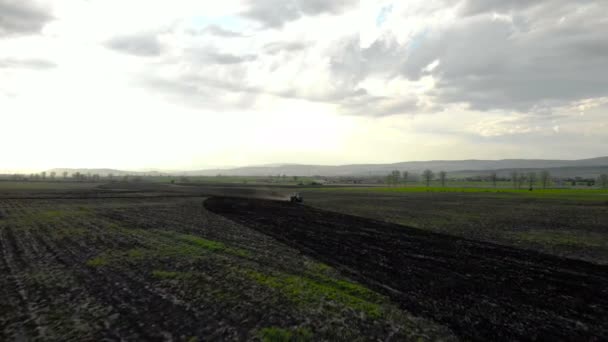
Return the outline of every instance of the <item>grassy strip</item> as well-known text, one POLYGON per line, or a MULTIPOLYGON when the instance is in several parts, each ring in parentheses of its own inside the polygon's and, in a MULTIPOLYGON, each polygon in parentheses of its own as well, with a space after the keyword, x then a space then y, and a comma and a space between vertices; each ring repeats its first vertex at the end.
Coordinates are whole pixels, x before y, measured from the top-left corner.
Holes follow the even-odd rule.
POLYGON ((246 274, 253 280, 258 283, 278 290, 292 302, 300 306, 306 307, 314 303, 318 303, 324 299, 328 299, 341 305, 363 313, 372 318, 378 318, 382 316, 382 308, 380 303, 381 297, 377 294, 360 285, 340 280, 335 280, 328 277, 323 277, 319 279, 315 279, 307 277, 281 273, 274 275, 268 275, 253 271, 247 271, 246 274))
POLYGON ((135 262, 142 259, 164 257, 201 257, 211 253, 225 253, 241 257, 245 257, 249 256, 249 252, 236 248, 228 247, 224 244, 220 242, 201 238, 196 236, 165 231, 157 230, 131 229, 124 228, 114 225, 112 229, 117 229, 125 232, 131 235, 142 237, 147 246, 144 248, 136 248, 120 251, 111 251, 105 252, 87 261, 86 264, 93 267, 107 266, 109 264, 122 261, 135 262))

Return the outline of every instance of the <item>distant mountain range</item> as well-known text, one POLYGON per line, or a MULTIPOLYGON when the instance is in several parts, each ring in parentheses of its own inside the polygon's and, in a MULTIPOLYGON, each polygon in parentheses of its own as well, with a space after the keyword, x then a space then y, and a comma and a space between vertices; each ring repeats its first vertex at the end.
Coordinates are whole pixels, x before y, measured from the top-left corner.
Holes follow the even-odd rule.
POLYGON ((473 176, 486 174, 490 171, 495 171, 500 175, 506 176, 513 170, 535 171, 548 169, 554 176, 569 177, 579 176, 584 177, 595 177, 602 173, 608 173, 608 156, 590 159, 572 160, 515 159, 491 160, 450 160, 416 161, 387 164, 358 164, 333 166, 321 165, 281 164, 242 167, 226 169, 212 169, 188 171, 159 172, 161 171, 139 172, 110 169, 54 169, 46 172, 54 171, 59 175, 65 171, 71 174, 77 172, 105 175, 112 174, 116 176, 129 175, 159 175, 214 176, 219 174, 227 176, 266 176, 273 175, 302 176, 374 176, 387 174, 393 170, 407 171, 414 174, 420 173, 426 169, 436 171, 445 171, 454 176, 473 176))

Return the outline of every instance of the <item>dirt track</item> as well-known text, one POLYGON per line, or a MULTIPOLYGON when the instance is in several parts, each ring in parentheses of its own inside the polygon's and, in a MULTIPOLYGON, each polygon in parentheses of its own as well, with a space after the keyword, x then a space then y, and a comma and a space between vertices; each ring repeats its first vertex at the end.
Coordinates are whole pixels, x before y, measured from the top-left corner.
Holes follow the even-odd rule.
POLYGON ((206 208, 247 226, 254 228, 333 266, 365 284, 388 295, 405 309, 446 325, 463 338, 477 340, 528 340, 532 339, 553 340, 605 340, 608 334, 608 267, 512 248, 423 231, 407 227, 280 202, 229 198, 210 198, 205 203, 206 208))

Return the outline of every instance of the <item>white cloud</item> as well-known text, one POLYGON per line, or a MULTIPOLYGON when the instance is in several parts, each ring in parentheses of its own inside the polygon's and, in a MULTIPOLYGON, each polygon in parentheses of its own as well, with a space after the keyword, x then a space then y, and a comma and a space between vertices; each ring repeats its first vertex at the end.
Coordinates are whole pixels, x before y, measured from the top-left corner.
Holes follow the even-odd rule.
POLYGON ((513 2, 472 0, 360 1, 248 1, 226 0, 218 3, 191 0, 175 2, 163 1, 74 0, 25 2, 0 1, 0 19, 0 114, 4 128, 0 143, 20 146, 2 158, 14 167, 91 166, 134 167, 192 167, 280 162, 324 163, 385 162, 412 159, 540 156, 543 149, 552 157, 575 157, 581 150, 599 154, 608 137, 605 131, 608 90, 605 62, 608 52, 603 43, 608 28, 603 17, 604 3, 584 0, 576 4, 566 1, 513 2), (535 149, 521 148, 533 142, 535 149), (480 143, 490 151, 479 151, 480 143), (304 137, 292 139, 294 132, 304 137))

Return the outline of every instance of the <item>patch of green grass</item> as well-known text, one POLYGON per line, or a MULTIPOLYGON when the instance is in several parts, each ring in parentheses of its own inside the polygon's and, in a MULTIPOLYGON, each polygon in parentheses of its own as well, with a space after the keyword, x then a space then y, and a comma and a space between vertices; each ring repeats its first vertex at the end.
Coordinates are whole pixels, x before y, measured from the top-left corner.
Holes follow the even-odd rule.
POLYGON ((174 232, 158 230, 135 229, 125 228, 116 224, 108 224, 110 228, 137 238, 146 247, 141 247, 124 250, 119 250, 107 251, 96 257, 104 260, 104 265, 122 261, 131 262, 137 262, 146 259, 152 259, 162 257, 178 257, 199 258, 212 253, 223 253, 243 257, 249 256, 249 252, 241 249, 229 247, 220 242, 201 238, 193 235, 187 235, 174 232))
POLYGON ((248 271, 248 276, 258 283, 281 291, 289 300, 298 305, 307 306, 320 301, 324 299, 328 299, 349 308, 366 313, 369 317, 378 318, 382 316, 382 308, 380 303, 381 297, 375 293, 360 285, 340 280, 335 280, 328 277, 323 277, 319 279, 314 279, 303 276, 280 274, 276 276, 272 276, 253 271, 248 271))
POLYGON ((219 251, 238 256, 243 257, 249 257, 250 253, 247 251, 238 248, 228 247, 224 244, 218 241, 214 241, 191 235, 173 234, 175 236, 179 239, 190 243, 196 246, 210 251, 219 252, 219 251))
POLYGON ((305 328, 298 328, 290 330, 285 329, 276 327, 270 327, 261 329, 256 336, 264 342, 305 342, 313 340, 313 333, 309 330, 305 328))
POLYGON ((133 248, 135 249, 131 249, 126 252, 126 256, 130 259, 141 259, 145 257, 148 252, 148 251, 142 248, 133 248))
POLYGON ((211 240, 204 239, 196 236, 190 235, 177 235, 182 240, 187 241, 199 247, 213 251, 219 251, 227 249, 223 243, 211 240))
POLYGON ((88 266, 95 267, 99 267, 108 265, 110 261, 106 256, 101 255, 87 261, 86 263, 88 266))
POLYGON ((27 218, 34 221, 49 222, 55 222, 71 216, 78 216, 73 213, 74 212, 62 210, 55 209, 51 210, 44 210, 36 212, 31 213, 27 218))
POLYGON ((226 248, 226 253, 241 257, 245 258, 247 257, 251 257, 251 253, 245 250, 237 248, 226 248))
POLYGON ((326 275, 330 272, 333 271, 333 268, 323 263, 319 262, 312 262, 308 263, 307 268, 311 271, 316 274, 326 275))

